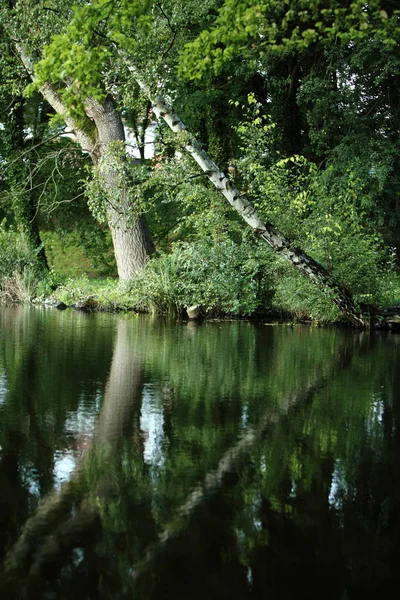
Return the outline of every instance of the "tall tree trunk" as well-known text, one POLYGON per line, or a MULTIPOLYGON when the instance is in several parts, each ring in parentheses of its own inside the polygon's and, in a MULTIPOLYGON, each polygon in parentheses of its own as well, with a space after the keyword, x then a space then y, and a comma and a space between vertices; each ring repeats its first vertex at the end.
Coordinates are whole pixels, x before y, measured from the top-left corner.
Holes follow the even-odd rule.
MULTIPOLYGON (((99 508, 102 503, 107 503, 110 491, 108 455, 120 456, 121 448, 125 440, 138 435, 136 429, 139 416, 143 387, 143 371, 141 362, 135 353, 135 343, 129 322, 119 319, 110 372, 106 386, 103 403, 92 444, 86 449, 69 481, 65 482, 60 490, 54 490, 42 499, 36 511, 26 522, 18 539, 8 551, 3 563, 0 567, 0 589, 2 583, 7 591, 17 589, 21 598, 43 597, 41 593, 31 593, 31 587, 37 584, 41 587, 45 581, 42 577, 44 570, 50 566, 60 567, 58 561, 66 556, 73 547, 81 544, 85 535, 91 535, 100 523, 99 508), (87 482, 82 475, 93 456, 97 457, 90 470, 91 489, 87 489, 87 482)), ((6 597, 17 597, 11 594, 6 597)))
POLYGON ((142 268, 154 250, 153 242, 144 217, 137 214, 136 208, 129 198, 129 185, 125 173, 126 169, 125 136, 123 124, 119 113, 115 110, 112 100, 109 96, 102 104, 92 98, 87 100, 86 111, 89 117, 93 119, 97 128, 98 138, 96 146, 95 161, 99 164, 104 188, 107 198, 107 204, 106 208, 108 223, 111 232, 118 272, 120 280, 128 280, 134 277, 142 268))
MULTIPOLYGON (((106 214, 113 242, 118 273, 120 280, 129 280, 137 275, 155 248, 144 217, 137 213, 136 208, 130 200, 128 192, 129 184, 125 175, 124 163, 127 159, 126 152, 114 152, 119 142, 123 147, 125 143, 125 135, 122 121, 109 96, 103 103, 89 97, 86 104, 87 122, 83 125, 77 122, 70 114, 55 86, 47 82, 39 88, 42 95, 57 113, 61 115, 83 150, 89 153, 94 164, 100 166, 105 194, 107 199, 106 214), (96 129, 93 133, 93 121, 96 129)), ((34 73, 32 61, 21 44, 15 45, 23 64, 34 81, 34 73)))
POLYGON ((112 451, 119 442, 131 437, 138 425, 141 405, 144 381, 143 376, 143 367, 140 359, 137 355, 136 342, 130 322, 122 318, 118 320, 117 332, 110 371, 105 389, 103 405, 97 422, 95 442, 99 445, 108 444, 112 451))
POLYGON ((277 127, 277 141, 279 150, 284 157, 302 153, 302 132, 305 126, 297 101, 297 94, 299 89, 300 81, 302 75, 299 63, 295 58, 284 58, 274 59, 271 63, 267 79, 268 91, 272 99, 271 105, 272 119, 277 127))
POLYGON ((289 261, 306 277, 320 289, 329 296, 349 322, 358 327, 366 327, 366 323, 353 301, 351 294, 339 284, 331 274, 320 264, 291 243, 287 238, 270 223, 262 221, 248 198, 237 189, 232 182, 210 158, 165 100, 160 96, 153 97, 149 88, 142 80, 136 68, 131 64, 130 69, 140 87, 152 101, 154 111, 158 118, 163 118, 173 132, 183 134, 185 141, 185 148, 191 155, 212 183, 225 197, 231 205, 260 238, 264 240, 271 248, 289 261))

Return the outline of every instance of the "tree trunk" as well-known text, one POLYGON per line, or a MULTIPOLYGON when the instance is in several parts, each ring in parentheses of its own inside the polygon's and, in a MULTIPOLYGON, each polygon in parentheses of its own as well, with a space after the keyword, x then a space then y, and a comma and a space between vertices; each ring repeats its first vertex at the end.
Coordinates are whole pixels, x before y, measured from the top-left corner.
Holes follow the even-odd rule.
POLYGON ((136 352, 138 344, 135 339, 133 330, 130 322, 119 318, 111 366, 104 394, 104 399, 97 423, 95 441, 97 445, 108 445, 113 452, 116 445, 125 439, 132 437, 139 425, 141 403, 144 383, 142 363, 136 352))
POLYGON ((260 238, 264 240, 273 250, 288 260, 305 276, 320 289, 329 296, 349 322, 358 327, 366 327, 366 322, 355 305, 350 293, 340 285, 326 269, 311 257, 295 246, 279 231, 270 223, 262 221, 258 215, 256 210, 246 196, 238 191, 231 181, 210 158, 187 129, 185 125, 161 96, 152 97, 149 87, 142 81, 135 67, 131 65, 130 69, 140 87, 152 101, 154 112, 158 118, 162 117, 173 132, 183 134, 185 142, 185 147, 212 183, 225 197, 232 206, 260 238))
POLYGON ((297 95, 299 88, 301 76, 301 68, 298 61, 292 57, 287 58, 281 58, 271 61, 267 80, 268 92, 272 99, 271 106, 271 117, 277 128, 277 141, 280 152, 285 157, 302 153, 302 132, 305 127, 297 101, 297 95))
MULTIPOLYGON (((75 119, 69 115, 68 109, 54 86, 48 82, 39 87, 42 95, 58 114, 62 115, 65 122, 74 134, 83 151, 88 152, 94 164, 100 166, 105 194, 107 201, 106 211, 108 223, 113 242, 118 273, 120 280, 128 280, 136 276, 148 259, 149 255, 154 251, 154 245, 144 217, 138 214, 134 205, 129 199, 128 189, 129 185, 126 179, 124 165, 127 159, 125 151, 125 135, 121 117, 114 107, 111 98, 107 98, 103 103, 88 97, 85 109, 88 117, 86 126, 77 123, 75 119), (92 135, 87 131, 93 128, 93 121, 97 131, 92 135), (121 143, 121 148, 116 152, 114 147, 121 143)), ((32 61, 20 44, 15 45, 23 64, 34 81, 34 74, 32 61)))
POLYGON ((96 125, 98 136, 94 158, 100 167, 101 175, 104 183, 103 187, 106 192, 107 202, 106 210, 108 223, 111 232, 118 272, 120 280, 128 280, 136 276, 147 261, 149 256, 154 250, 153 242, 144 217, 137 214, 135 206, 129 198, 129 184, 126 179, 125 168, 127 159, 125 151, 125 136, 123 124, 120 115, 115 109, 111 98, 107 98, 102 104, 92 98, 87 100, 86 112, 96 125))
MULTIPOLYGON (((75 545, 80 544, 85 535, 91 535, 100 522, 99 506, 108 501, 107 495, 113 491, 109 479, 109 464, 107 457, 111 454, 119 456, 124 441, 132 437, 138 439, 138 423, 143 387, 143 370, 141 362, 135 354, 135 343, 129 321, 119 320, 110 372, 106 386, 102 408, 98 418, 95 435, 91 444, 86 448, 71 477, 59 490, 55 490, 42 499, 36 511, 26 522, 18 539, 8 552, 1 567, 0 584, 5 584, 7 593, 15 588, 20 598, 43 597, 42 593, 30 594, 30 587, 37 582, 41 586, 44 582, 42 576, 45 568, 60 568, 60 562, 75 545), (92 486, 88 491, 84 474, 88 461, 96 455, 95 467, 91 466, 90 475, 92 486)), ((17 597, 15 593, 6 597, 17 597)))
POLYGON ((348 360, 347 365, 351 365, 352 347, 345 342, 338 350, 324 373, 318 372, 309 377, 303 385, 281 397, 274 410, 269 406, 259 419, 256 426, 249 426, 240 437, 238 441, 223 454, 215 468, 209 471, 190 493, 184 503, 179 506, 174 521, 161 532, 158 537, 158 542, 148 549, 144 558, 133 567, 132 572, 133 579, 137 579, 140 575, 154 560, 160 553, 164 552, 168 543, 174 538, 178 537, 187 526, 199 506, 210 499, 210 497, 223 487, 227 475, 237 470, 239 465, 247 460, 254 447, 264 436, 267 430, 278 425, 296 405, 303 404, 312 400, 316 393, 325 387, 333 374, 342 363, 344 355, 348 360), (351 352, 350 356, 346 353, 347 349, 351 352))

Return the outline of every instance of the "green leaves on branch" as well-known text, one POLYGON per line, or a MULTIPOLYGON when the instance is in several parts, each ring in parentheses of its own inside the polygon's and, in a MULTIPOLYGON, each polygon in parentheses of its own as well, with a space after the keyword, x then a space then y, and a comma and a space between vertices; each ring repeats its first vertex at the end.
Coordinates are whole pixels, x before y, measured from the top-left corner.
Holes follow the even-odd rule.
POLYGON ((267 54, 285 55, 306 50, 312 44, 319 42, 323 44, 340 43, 345 45, 354 44, 363 39, 370 38, 376 39, 390 50, 400 42, 400 10, 396 10, 390 15, 382 9, 380 0, 372 0, 366 4, 363 0, 354 0, 346 8, 339 0, 248 0, 225 0, 213 27, 202 32, 194 41, 187 44, 181 55, 180 72, 182 76, 191 79, 199 79, 207 72, 220 73, 226 63, 236 56, 244 57, 254 65, 267 54))
MULTIPOLYGON (((268 117, 261 115, 259 106, 250 99, 250 108, 247 118, 236 128, 242 142, 242 156, 235 164, 236 175, 262 217, 267 221, 272 222, 293 241, 322 264, 353 293, 356 301, 378 305, 384 302, 385 279, 392 267, 390 253, 366 208, 370 202, 369 194, 370 181, 352 168, 357 162, 350 163, 340 179, 333 165, 320 172, 316 165, 302 156, 280 157, 275 150, 275 130, 268 117)), ((275 284, 278 304, 296 312, 300 316, 309 315, 317 319, 337 319, 339 315, 330 302, 320 291, 298 275, 278 258, 270 272, 275 284)))
POLYGON ((115 54, 116 47, 124 50, 135 51, 138 35, 145 35, 151 25, 152 19, 149 10, 151 3, 147 0, 138 0, 134 2, 127 0, 94 0, 90 3, 73 9, 73 16, 64 33, 53 36, 50 44, 44 47, 42 59, 35 65, 35 82, 27 90, 37 89, 48 81, 54 84, 63 84, 58 90, 71 113, 84 114, 84 100, 89 96, 102 100, 107 92, 104 85, 104 70, 115 54))

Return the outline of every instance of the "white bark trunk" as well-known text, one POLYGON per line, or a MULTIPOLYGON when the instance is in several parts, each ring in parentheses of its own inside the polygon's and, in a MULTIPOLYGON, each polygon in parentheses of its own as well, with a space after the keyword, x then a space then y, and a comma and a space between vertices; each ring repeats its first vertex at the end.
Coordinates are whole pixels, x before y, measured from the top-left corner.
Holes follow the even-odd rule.
MULTIPOLYGON (((289 393, 280 399, 275 410, 268 408, 259 420, 256 427, 248 427, 239 440, 224 453, 215 469, 208 472, 203 481, 198 484, 189 495, 185 502, 177 509, 174 521, 162 531, 155 544, 148 549, 144 558, 133 567, 132 572, 133 579, 137 579, 140 575, 160 553, 164 552, 170 540, 177 537, 186 528, 196 509, 205 501, 222 488, 226 476, 230 473, 235 472, 242 461, 248 457, 253 447, 261 440, 268 428, 278 425, 293 407, 302 403, 313 397, 316 392, 324 386, 329 379, 328 375, 319 374, 312 377, 301 387, 289 393)), ((326 371, 331 374, 339 361, 335 360, 331 363, 333 368, 326 371)), ((336 355, 341 358, 341 351, 336 355)))
POLYGON ((355 306, 350 294, 343 288, 325 268, 312 258, 296 247, 279 231, 271 224, 261 220, 255 208, 244 194, 240 193, 233 183, 210 158, 193 136, 189 133, 185 125, 175 113, 170 105, 160 96, 153 97, 149 87, 144 83, 135 67, 131 65, 129 68, 142 90, 152 102, 154 112, 158 118, 163 118, 172 131, 178 134, 183 133, 186 137, 185 148, 204 172, 216 189, 220 191, 232 206, 259 237, 263 239, 273 250, 288 260, 304 275, 328 295, 350 322, 357 327, 365 327, 366 325, 359 311, 355 306))

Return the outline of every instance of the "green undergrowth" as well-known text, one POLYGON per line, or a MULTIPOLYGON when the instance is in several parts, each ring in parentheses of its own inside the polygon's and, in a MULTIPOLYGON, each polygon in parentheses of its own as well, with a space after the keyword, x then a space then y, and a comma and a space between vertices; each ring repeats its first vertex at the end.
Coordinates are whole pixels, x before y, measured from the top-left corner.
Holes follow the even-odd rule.
POLYGON ((65 278, 52 294, 52 299, 69 305, 81 300, 90 299, 92 305, 102 309, 134 309, 139 311, 165 315, 182 315, 186 307, 195 305, 200 307, 204 316, 221 316, 225 315, 246 316, 265 313, 271 310, 273 293, 268 274, 271 261, 269 255, 257 247, 249 248, 227 240, 212 246, 205 243, 177 244, 170 253, 163 253, 150 260, 138 277, 128 282, 120 283, 113 279, 91 279, 86 276, 65 278))
POLYGON ((47 259, 50 269, 60 275, 72 277, 78 277, 87 275, 90 277, 101 277, 109 275, 116 275, 115 263, 112 252, 112 245, 109 234, 96 229, 95 234, 91 231, 86 235, 82 232, 65 232, 61 233, 57 231, 42 231, 41 236, 46 252, 47 259))
MULTIPOLYGON (((65 273, 59 262, 46 276, 38 266, 21 233, 10 228, 3 223, 0 228, 0 302, 62 302, 68 306, 83 302, 86 308, 94 310, 127 310, 172 316, 184 315, 188 306, 199 306, 203 317, 264 317, 281 313, 299 320, 306 319, 323 322, 335 322, 344 318, 336 310, 334 303, 287 264, 278 259, 265 247, 246 240, 236 243, 228 238, 217 241, 203 240, 175 244, 168 253, 160 253, 151 259, 135 279, 121 284, 115 277, 101 278, 90 277, 91 272, 78 275, 65 273)), ((366 253, 353 266, 348 259, 338 272, 341 281, 345 281, 353 293, 356 302, 382 307, 400 305, 400 273, 395 270, 372 268, 375 264, 366 253)))
MULTIPOLYGON (((323 322, 338 322, 343 318, 336 310, 334 304, 313 286, 299 278, 288 277, 277 285, 275 294, 269 289, 263 289, 264 303, 249 284, 247 288, 241 281, 226 281, 219 287, 224 275, 214 284, 205 278, 201 285, 191 287, 185 279, 171 272, 172 267, 165 255, 158 259, 151 261, 140 277, 130 282, 120 283, 115 279, 93 279, 86 276, 66 278, 50 295, 54 301, 64 302, 68 306, 77 302, 89 300, 96 310, 135 310, 141 312, 172 316, 178 316, 184 313, 186 307, 195 304, 199 305, 204 316, 214 317, 229 316, 241 317, 275 315, 281 313, 285 315, 291 314, 294 320, 311 320, 323 322), (236 289, 237 295, 231 294, 236 289)), ((400 272, 386 276, 382 284, 382 306, 400 306, 400 272)))
POLYGON ((51 292, 49 296, 44 295, 38 296, 38 300, 50 299, 51 301, 62 302, 68 306, 75 304, 79 302, 91 301, 92 306, 98 310, 126 310, 134 308, 134 302, 130 294, 124 291, 124 286, 119 284, 118 280, 110 278, 91 278, 84 274, 78 277, 65 277, 61 283, 51 292))

